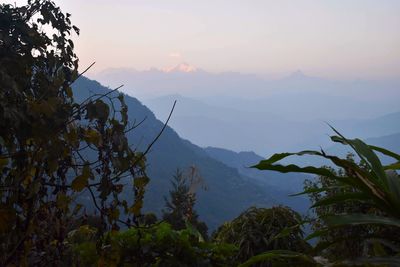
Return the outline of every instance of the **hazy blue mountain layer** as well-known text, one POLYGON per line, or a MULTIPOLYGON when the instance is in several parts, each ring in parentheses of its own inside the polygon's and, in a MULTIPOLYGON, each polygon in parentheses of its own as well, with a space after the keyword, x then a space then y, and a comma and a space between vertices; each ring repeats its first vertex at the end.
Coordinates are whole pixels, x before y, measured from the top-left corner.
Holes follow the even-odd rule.
MULTIPOLYGON (((208 190, 198 190, 197 209, 201 218, 213 229, 224 221, 231 219, 250 206, 254 205, 261 206, 270 206, 274 204, 290 204, 288 201, 287 192, 272 185, 265 186, 254 179, 239 172, 236 166, 227 164, 212 157, 203 149, 179 137, 172 128, 168 127, 153 147, 147 157, 148 169, 148 174, 151 179, 145 198, 145 209, 159 213, 164 205, 164 198, 170 188, 170 179, 177 168, 184 169, 194 165, 198 168, 208 190)), ((144 150, 160 131, 163 125, 146 106, 142 105, 137 99, 126 95, 126 103, 129 109, 129 118, 131 122, 145 120, 141 125, 128 134, 129 141, 140 150, 144 150)), ((103 94, 110 91, 104 87, 97 82, 82 77, 74 84, 75 98, 80 101, 93 94, 103 94)), ((297 204, 299 210, 304 210, 304 206, 297 204)))
MULTIPOLYGON (((182 136, 201 146, 223 147, 235 151, 254 151, 258 154, 265 156, 282 151, 293 151, 307 149, 327 148, 332 145, 328 135, 333 133, 327 123, 332 125, 347 137, 353 137, 368 138, 374 136, 383 136, 400 132, 400 112, 390 113, 380 116, 358 119, 350 116, 345 119, 339 119, 338 111, 333 110, 330 116, 324 117, 325 109, 319 106, 325 102, 336 105, 338 109, 347 109, 343 101, 328 97, 324 100, 313 102, 314 95, 309 97, 309 103, 302 106, 288 103, 297 100, 301 102, 300 98, 294 95, 285 100, 273 97, 264 99, 264 106, 256 104, 254 100, 243 99, 234 106, 227 107, 219 105, 216 99, 212 104, 198 98, 192 98, 175 95, 164 96, 145 100, 146 104, 154 111, 157 117, 163 118, 176 98, 178 105, 171 126, 182 136), (282 114, 274 114, 271 105, 278 105, 279 103, 283 106, 279 109, 288 109, 282 114), (315 115, 304 115, 301 119, 295 118, 307 108, 311 113, 314 108, 315 115), (253 105, 258 107, 258 112, 248 109, 253 105), (292 112, 293 117, 283 116, 292 112), (316 117, 321 115, 321 119, 312 119, 316 117), (221 132, 226 133, 222 136, 221 132)), ((220 104, 225 103, 225 99, 220 99, 220 104)))

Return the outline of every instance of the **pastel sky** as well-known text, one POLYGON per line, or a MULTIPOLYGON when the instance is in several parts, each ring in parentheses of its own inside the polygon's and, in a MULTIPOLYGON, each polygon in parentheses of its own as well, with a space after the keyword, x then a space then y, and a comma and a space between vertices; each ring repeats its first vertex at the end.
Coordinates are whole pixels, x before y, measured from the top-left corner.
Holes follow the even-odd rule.
POLYGON ((400 78, 400 0, 394 0, 200 0, 62 0, 56 1, 65 12, 72 13, 72 22, 81 29, 81 34, 75 41, 82 68, 96 60, 95 72, 111 67, 128 67, 142 70, 152 67, 163 68, 185 62, 211 72, 232 71, 263 74, 285 74, 299 69, 307 74, 317 76, 348 79, 366 78, 371 79, 400 78))

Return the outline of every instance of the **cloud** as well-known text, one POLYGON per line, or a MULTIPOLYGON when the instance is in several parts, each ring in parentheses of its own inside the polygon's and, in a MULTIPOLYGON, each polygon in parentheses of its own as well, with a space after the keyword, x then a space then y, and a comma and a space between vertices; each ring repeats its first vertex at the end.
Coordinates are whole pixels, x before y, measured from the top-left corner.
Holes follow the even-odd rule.
POLYGON ((182 55, 178 52, 171 52, 168 56, 172 58, 182 58, 182 55))

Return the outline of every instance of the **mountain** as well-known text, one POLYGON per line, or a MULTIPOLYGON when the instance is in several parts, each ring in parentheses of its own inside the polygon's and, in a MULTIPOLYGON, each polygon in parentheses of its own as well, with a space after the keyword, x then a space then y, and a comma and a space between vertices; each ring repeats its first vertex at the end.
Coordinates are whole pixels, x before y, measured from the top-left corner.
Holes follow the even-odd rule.
POLYGON ((240 174, 250 177, 268 186, 271 186, 281 191, 285 191, 289 193, 297 193, 302 191, 304 180, 311 177, 302 174, 282 173, 270 171, 262 171, 249 167, 256 164, 264 158, 251 151, 247 152, 236 152, 221 148, 211 147, 203 148, 208 154, 211 157, 226 164, 228 166, 237 169, 240 174))
MULTIPOLYGON (((168 126, 147 156, 148 174, 151 179, 145 198, 145 210, 155 212, 159 214, 164 205, 164 198, 168 193, 171 178, 177 168, 185 169, 193 165, 198 168, 208 189, 205 191, 201 190, 197 192, 197 203, 196 207, 201 219, 205 221, 212 230, 223 222, 231 219, 250 206, 268 206, 281 203, 281 199, 277 199, 273 197, 286 198, 287 194, 273 195, 274 187, 263 187, 253 179, 242 174, 235 168, 231 167, 212 157, 203 149, 186 140, 181 139, 177 133, 168 126)), ((143 123, 133 131, 128 133, 129 142, 142 151, 155 137, 163 127, 163 123, 157 119, 152 112, 135 98, 125 95, 125 100, 129 110, 128 114, 131 122, 145 119, 143 123)), ((83 77, 74 83, 74 97, 78 102, 94 94, 103 94, 111 90, 94 81, 83 77)))
POLYGON ((325 136, 331 132, 326 122, 332 125, 347 136, 357 136, 362 138, 392 134, 400 131, 398 100, 400 96, 400 80, 334 80, 311 76, 299 71, 278 79, 266 79, 258 75, 233 72, 211 73, 197 68, 186 63, 182 63, 173 68, 162 70, 154 68, 144 71, 128 69, 109 69, 92 76, 111 86, 126 85, 125 92, 135 95, 155 113, 157 118, 165 119, 175 99, 179 101, 170 124, 180 136, 200 146, 223 147, 237 152, 250 150, 264 156, 280 151, 292 151, 330 146, 330 140, 325 136), (392 118, 384 118, 388 114, 393 114, 392 118))
MULTIPOLYGON (((353 137, 367 138, 373 136, 381 136, 400 132, 400 112, 371 117, 366 119, 349 118, 343 119, 313 119, 308 115, 304 114, 303 119, 288 118, 271 110, 271 106, 278 106, 283 102, 276 98, 267 99, 263 108, 259 105, 258 110, 244 110, 243 106, 257 105, 255 100, 242 99, 241 104, 221 106, 216 101, 212 104, 203 99, 183 96, 177 94, 142 100, 155 112, 157 117, 165 118, 174 100, 178 100, 171 125, 180 135, 201 146, 223 147, 235 151, 241 151, 250 150, 262 155, 267 156, 277 152, 286 151, 298 151, 296 150, 326 148, 331 146, 331 142, 327 135, 333 133, 326 122, 332 125, 346 136, 353 137), (221 133, 229 133, 222 136, 221 133)), ((324 102, 312 104, 307 104, 306 96, 295 96, 290 102, 300 101, 300 103, 285 104, 275 110, 288 109, 294 113, 311 113, 322 114, 321 110, 329 107, 324 102)), ((343 101, 332 98, 329 106, 342 108, 343 101)), ((221 104, 226 102, 220 99, 221 104)))
POLYGON ((305 214, 309 206, 309 201, 305 196, 285 197, 291 194, 303 191, 304 181, 307 179, 311 179, 313 177, 302 174, 282 173, 270 171, 262 171, 249 167, 256 164, 264 158, 252 152, 239 152, 239 153, 225 149, 212 147, 203 148, 208 154, 211 157, 226 164, 228 166, 237 169, 240 174, 254 179, 254 182, 258 183, 263 187, 267 188, 271 191, 270 194, 272 196, 282 204, 289 206, 305 214))
POLYGON ((368 144, 369 144, 386 148, 396 153, 400 154, 400 131, 399 133, 383 136, 373 138, 369 138, 365 140, 368 144))
POLYGON ((163 69, 163 71, 168 73, 173 72, 182 72, 186 73, 195 72, 199 70, 194 66, 190 65, 187 63, 184 62, 174 67, 168 68, 163 69))
POLYGON ((165 95, 178 94, 185 97, 196 98, 208 104, 215 106, 233 108, 241 111, 256 112, 260 111, 281 116, 289 120, 303 121, 303 119, 312 120, 326 120, 354 118, 370 118, 374 116, 379 116, 398 111, 398 104, 396 100, 400 97, 400 80, 335 80, 310 76, 300 71, 295 72, 279 79, 266 79, 259 75, 234 72, 211 73, 197 68, 186 63, 182 63, 172 68, 163 70, 154 68, 142 71, 130 69, 107 69, 91 76, 93 78, 107 85, 115 87, 125 83, 126 87, 125 92, 133 94, 143 100, 158 97, 165 95))
MULTIPOLYGON (((363 139, 364 142, 370 145, 378 146, 387 149, 396 153, 400 154, 400 132, 393 134, 376 137, 367 138, 363 139)), ((347 153, 352 152, 351 148, 348 146, 344 146, 339 144, 335 144, 326 150, 327 153, 341 156, 345 156, 347 153)), ((383 164, 395 163, 393 159, 383 155, 379 153, 377 153, 381 160, 383 164)))

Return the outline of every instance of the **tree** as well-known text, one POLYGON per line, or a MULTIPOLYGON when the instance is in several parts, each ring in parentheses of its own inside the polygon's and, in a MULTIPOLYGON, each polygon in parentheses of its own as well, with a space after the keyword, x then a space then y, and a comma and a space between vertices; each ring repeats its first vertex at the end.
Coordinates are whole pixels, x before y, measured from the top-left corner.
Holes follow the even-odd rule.
POLYGON ((263 170, 273 170, 283 172, 301 172, 322 176, 326 180, 321 187, 312 186, 300 194, 317 194, 312 208, 320 208, 326 216, 320 218, 322 225, 321 229, 310 236, 320 237, 329 241, 315 247, 313 252, 318 253, 323 249, 343 241, 343 236, 338 236, 330 241, 330 233, 340 228, 345 231, 356 229, 352 226, 362 226, 369 227, 368 236, 361 237, 363 244, 372 244, 372 249, 366 251, 362 258, 346 259, 345 262, 353 264, 372 264, 396 266, 400 264, 398 240, 397 235, 400 225, 400 177, 397 172, 400 168, 400 155, 386 149, 366 144, 361 139, 347 139, 332 127, 337 135, 331 136, 331 141, 350 146, 363 163, 358 165, 350 158, 345 159, 326 154, 323 150, 319 151, 303 151, 295 153, 284 153, 274 154, 269 158, 261 161, 253 167, 263 170), (301 167, 293 164, 287 165, 282 165, 277 162, 287 157, 307 155, 320 157, 329 161, 345 171, 338 172, 329 168, 309 166, 301 167), (376 152, 380 153, 393 159, 394 163, 386 165, 382 164, 376 152))
MULTIPOLYGON (((300 227, 302 220, 299 214, 287 207, 278 206, 270 208, 258 208, 252 207, 245 211, 236 218, 230 222, 226 223, 217 229, 212 238, 217 242, 228 243, 234 244, 238 246, 239 250, 236 256, 239 262, 245 261, 254 256, 266 251, 275 250, 291 250, 299 252, 305 252, 309 249, 309 245, 303 240, 303 232, 300 227), (281 233, 286 232, 286 234, 281 233)), ((270 266, 269 262, 264 263, 260 263, 254 266, 270 266)))
MULTIPOLYGON (((331 260, 346 259, 353 259, 362 256, 365 251, 365 245, 363 241, 371 231, 371 227, 361 225, 350 225, 344 227, 333 229, 326 234, 320 237, 319 244, 325 244, 337 241, 325 250, 324 255, 331 260)), ((314 212, 311 221, 311 226, 314 231, 321 231, 327 227, 324 218, 331 214, 342 214, 355 212, 360 213, 365 213, 374 209, 371 206, 359 201, 348 201, 344 202, 339 202, 320 206, 316 205, 313 209, 314 212)), ((308 192, 309 199, 311 200, 312 207, 317 203, 345 193, 357 193, 354 188, 348 187, 343 187, 334 179, 321 175, 312 180, 306 180, 304 190, 308 192), (321 188, 330 188, 323 192, 320 191, 321 188)), ((331 172, 340 177, 347 177, 349 174, 342 169, 336 170, 330 167, 325 167, 331 172)), ((347 160, 354 162, 354 155, 348 154, 347 160)), ((366 167, 359 164, 361 168, 366 167)))
POLYGON ((140 211, 143 204, 144 189, 149 180, 145 173, 144 154, 132 150, 129 145, 125 133, 134 127, 128 123, 127 110, 123 96, 114 90, 104 95, 93 96, 78 104, 74 100, 71 85, 82 73, 78 75, 78 59, 73 51, 74 45, 70 38, 73 31, 79 34, 79 29, 71 24, 69 13, 65 14, 50 0, 35 0, 21 7, 5 4, 0 4, 0 245, 0 265, 61 265, 66 254, 65 240, 68 234, 70 222, 83 215, 80 209, 81 205, 76 202, 76 192, 83 192, 91 196, 101 220, 100 234, 111 229, 117 229, 122 225, 133 226, 141 215, 140 211), (131 177, 133 181, 134 200, 130 202, 119 198, 124 186, 120 179, 125 177, 131 177), (125 220, 119 219, 124 212, 125 220))
POLYGON ((201 181, 200 177, 195 169, 192 168, 186 177, 178 168, 171 182, 172 186, 172 190, 169 191, 169 199, 165 198, 165 209, 163 212, 163 220, 171 224, 174 229, 177 230, 185 229, 187 222, 193 226, 201 233, 204 238, 207 238, 207 232, 208 228, 206 224, 198 220, 198 215, 194 209, 194 206, 196 201, 195 188, 201 181))
MULTIPOLYGON (((349 214, 353 213, 364 214, 378 215, 381 213, 372 205, 364 200, 348 198, 341 201, 336 201, 329 203, 330 199, 334 199, 342 195, 359 195, 362 193, 354 187, 341 185, 338 181, 330 177, 319 175, 313 180, 306 180, 304 189, 310 198, 314 213, 311 222, 312 229, 317 232, 325 230, 328 226, 325 220, 329 215, 336 214, 349 214), (327 201, 326 205, 319 204, 327 201)), ((371 254, 371 249, 373 244, 372 240, 377 237, 388 239, 396 240, 396 244, 400 241, 397 237, 397 229, 389 226, 384 227, 373 225, 344 225, 344 226, 332 229, 328 232, 320 237, 318 243, 320 247, 325 247, 323 255, 331 260, 335 260, 354 259, 371 254)), ((352 175, 348 170, 340 169, 336 170, 330 167, 325 167, 337 177, 345 178, 352 175)), ((368 171, 367 165, 363 162, 358 162, 358 167, 364 171, 368 171)), ((355 163, 353 154, 348 154, 346 160, 350 162, 355 163)))

